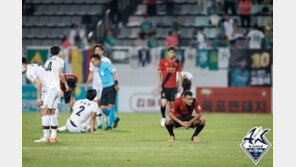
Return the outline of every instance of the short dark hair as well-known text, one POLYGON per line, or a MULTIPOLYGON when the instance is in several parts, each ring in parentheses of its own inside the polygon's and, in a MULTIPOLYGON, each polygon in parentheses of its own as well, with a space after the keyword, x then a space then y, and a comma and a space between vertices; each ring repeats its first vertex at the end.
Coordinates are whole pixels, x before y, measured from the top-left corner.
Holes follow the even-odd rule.
POLYGON ((97 47, 98 47, 102 50, 104 51, 104 46, 102 44, 98 44, 93 47, 94 52, 97 47))
POLYGON ((22 64, 27 64, 27 58, 26 57, 22 57, 22 64))
POLYGON ((193 93, 190 91, 185 91, 183 95, 183 97, 189 96, 193 96, 193 93))
POLYGON ((95 58, 101 60, 100 56, 97 54, 93 54, 90 58, 90 59, 95 58))
POLYGON ((87 93, 86 98, 91 101, 96 97, 97 93, 95 89, 91 89, 87 91, 87 93))
POLYGON ((67 84, 70 85, 68 86, 72 88, 76 87, 76 82, 75 78, 71 77, 67 79, 67 84))
POLYGON ((60 51, 61 50, 59 46, 55 46, 51 47, 50 51, 52 55, 58 55, 60 51))
POLYGON ((169 46, 167 51, 170 52, 168 51, 173 50, 175 53, 176 51, 177 50, 175 46, 171 45, 169 46))

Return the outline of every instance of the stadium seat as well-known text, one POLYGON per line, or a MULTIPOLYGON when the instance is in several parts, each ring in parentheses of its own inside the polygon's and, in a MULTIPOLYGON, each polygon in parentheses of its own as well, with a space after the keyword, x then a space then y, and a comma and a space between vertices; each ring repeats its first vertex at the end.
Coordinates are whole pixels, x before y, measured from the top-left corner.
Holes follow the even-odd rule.
POLYGON ((184 21, 184 26, 192 26, 194 22, 195 18, 192 16, 185 16, 187 17, 183 17, 184 21))
POLYGON ((132 38, 136 38, 139 32, 140 32, 140 28, 132 28, 131 31, 131 33, 129 37, 132 38))
POLYGON ((142 17, 134 16, 130 16, 128 20, 128 24, 126 25, 131 26, 139 26, 143 20, 143 18, 142 17))
POLYGON ((135 14, 143 14, 141 15, 146 14, 147 10, 147 6, 143 4, 139 4, 141 5, 137 5, 137 12, 136 10, 135 14))
POLYGON ((79 16, 74 16, 72 17, 71 18, 71 24, 79 25, 81 21, 82 18, 79 16))
POLYGON ((209 26, 209 17, 205 16, 207 17, 202 16, 199 16, 195 17, 194 27, 195 26, 209 26))

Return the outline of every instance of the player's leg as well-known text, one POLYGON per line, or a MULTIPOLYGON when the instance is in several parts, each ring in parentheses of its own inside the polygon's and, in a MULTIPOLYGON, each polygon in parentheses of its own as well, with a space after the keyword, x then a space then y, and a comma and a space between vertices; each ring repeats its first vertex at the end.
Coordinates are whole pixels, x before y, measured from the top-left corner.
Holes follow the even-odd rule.
POLYGON ((71 122, 70 118, 69 118, 66 123, 66 128, 69 132, 74 133, 80 133, 81 132, 73 122, 71 122))
POLYGON ((61 91, 58 89, 53 89, 53 90, 49 92, 49 96, 51 97, 49 103, 47 104, 50 109, 50 120, 51 134, 50 141, 53 142, 57 142, 57 137, 56 139, 57 134, 57 130, 58 122, 55 112, 55 110, 59 104, 61 97, 61 91))
POLYGON ((94 100, 94 103, 95 101, 98 105, 98 109, 96 118, 98 123, 97 128, 98 129, 102 129, 102 112, 100 106, 100 100, 94 100))
POLYGON ((173 129, 174 128, 173 123, 174 123, 172 119, 170 118, 166 118, 165 120, 165 124, 166 128, 170 135, 169 141, 171 142, 175 140, 175 137, 173 129))
POLYGON ((195 142, 198 142, 199 141, 198 137, 197 137, 200 132, 201 132, 205 125, 206 121, 206 120, 202 115, 199 119, 194 121, 192 126, 195 127, 196 127, 196 128, 192 136, 191 140, 195 142))
POLYGON ((161 102, 160 100, 161 105, 160 110, 161 110, 162 118, 161 117, 160 122, 161 126, 165 126, 165 119, 166 115, 165 117, 166 108, 167 102, 168 104, 167 97, 167 89, 165 88, 163 88, 161 94, 161 102))
POLYGON ((114 108, 117 93, 114 87, 112 87, 112 91, 108 94, 107 99, 108 99, 109 115, 109 120, 108 125, 113 125, 114 130, 116 127, 117 129, 118 123, 120 120, 120 118, 116 116, 115 111, 115 106, 114 108))
POLYGON ((50 123, 50 119, 48 113, 49 113, 49 109, 44 107, 42 104, 41 108, 41 111, 40 112, 42 124, 43 130, 43 135, 44 135, 41 139, 33 141, 36 142, 47 142, 51 141, 49 139, 49 133, 50 123))

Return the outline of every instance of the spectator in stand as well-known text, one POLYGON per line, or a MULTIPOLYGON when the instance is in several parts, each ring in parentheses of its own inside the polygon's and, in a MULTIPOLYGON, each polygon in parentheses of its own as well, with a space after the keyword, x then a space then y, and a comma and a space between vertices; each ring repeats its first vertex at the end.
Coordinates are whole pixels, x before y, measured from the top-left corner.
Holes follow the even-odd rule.
POLYGON ((137 39, 133 42, 133 46, 140 47, 146 47, 147 45, 147 40, 148 36, 146 34, 145 39, 143 39, 141 38, 141 34, 140 32, 137 36, 137 39))
POLYGON ((66 49, 72 47, 72 45, 69 40, 68 35, 65 35, 62 40, 62 45, 63 49, 66 49))
POLYGON ((144 39, 146 35, 150 36, 150 35, 153 31, 154 30, 152 22, 150 21, 148 16, 144 16, 144 20, 141 24, 140 26, 141 30, 141 38, 144 39))
POLYGON ((153 48, 158 47, 158 45, 157 34, 154 32, 153 32, 149 40, 148 41, 148 46, 149 48, 153 48))
POLYGON ((198 30, 197 37, 196 35, 197 41, 197 45, 198 47, 196 48, 201 49, 206 49, 207 47, 207 38, 205 34, 204 33, 204 28, 202 27, 201 26, 198 30))
POLYGON ((170 35, 166 37, 165 44, 167 46, 173 45, 174 46, 178 46, 179 44, 179 40, 177 34, 175 30, 171 30, 171 32, 170 30, 168 35, 170 35))
POLYGON ((90 41, 90 45, 89 43, 90 47, 91 48, 95 48, 93 47, 97 45, 95 37, 92 37, 90 41))
POLYGON ((72 46, 76 45, 75 44, 75 38, 77 34, 77 26, 73 24, 72 23, 71 28, 69 35, 69 40, 72 46))
POLYGON ((235 0, 224 0, 224 13, 227 14, 228 14, 228 9, 230 8, 231 9, 231 13, 232 15, 236 15, 236 5, 234 1, 235 0))
POLYGON ((179 36, 181 33, 181 26, 182 24, 181 23, 182 17, 178 15, 175 17, 175 20, 172 24, 172 29, 174 29, 177 33, 179 36))
POLYGON ((245 22, 246 20, 247 24, 247 27, 250 27, 251 19, 251 12, 252 4, 251 0, 241 0, 239 4, 240 10, 241 25, 242 27, 246 27, 245 22))
POLYGON ((237 26, 236 22, 232 19, 230 19, 229 15, 225 14, 224 17, 225 21, 223 23, 223 34, 227 36, 228 39, 232 45, 235 45, 236 40, 237 26))
POLYGON ((81 28, 79 32, 79 36, 81 41, 82 41, 83 47, 89 46, 88 38, 87 37, 88 31, 86 27, 86 24, 82 23, 81 26, 81 28))
POLYGON ((259 31, 259 29, 258 25, 256 25, 252 28, 251 29, 247 35, 246 38, 247 39, 249 40, 249 48, 252 49, 261 49, 262 38, 263 40, 265 36, 263 33, 264 32, 259 31))
POLYGON ((121 12, 119 11, 118 4, 118 0, 109 0, 110 17, 112 24, 113 27, 115 24, 119 24, 119 27, 123 26, 122 25, 121 12))
POLYGON ((115 46, 115 40, 113 36, 112 31, 113 30, 109 29, 107 31, 107 35, 106 35, 104 40, 105 46, 105 48, 107 51, 111 49, 115 46))
POLYGON ((155 16, 157 12, 157 5, 156 7, 157 3, 157 0, 147 0, 147 15, 150 16, 155 16))
POLYGON ((273 33, 271 28, 269 27, 265 27, 265 37, 263 41, 264 47, 266 49, 272 49, 273 47, 273 33))
POLYGON ((83 43, 79 36, 80 35, 76 35, 74 41, 74 45, 72 46, 76 46, 78 49, 82 49, 83 47, 83 43))
POLYGON ((214 15, 218 14, 218 2, 217 4, 216 0, 211 0, 207 2, 207 15, 209 16, 213 14, 216 14, 214 15))

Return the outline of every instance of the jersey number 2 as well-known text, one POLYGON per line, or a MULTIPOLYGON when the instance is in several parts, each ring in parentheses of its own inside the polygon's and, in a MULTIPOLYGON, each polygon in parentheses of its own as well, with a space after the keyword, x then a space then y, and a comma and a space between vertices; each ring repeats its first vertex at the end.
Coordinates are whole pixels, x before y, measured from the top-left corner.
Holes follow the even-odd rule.
POLYGON ((86 108, 83 106, 78 107, 80 108, 80 111, 75 114, 79 116, 80 116, 80 113, 86 108))
POLYGON ((48 67, 47 66, 46 71, 51 71, 52 67, 52 62, 49 62, 48 67))

